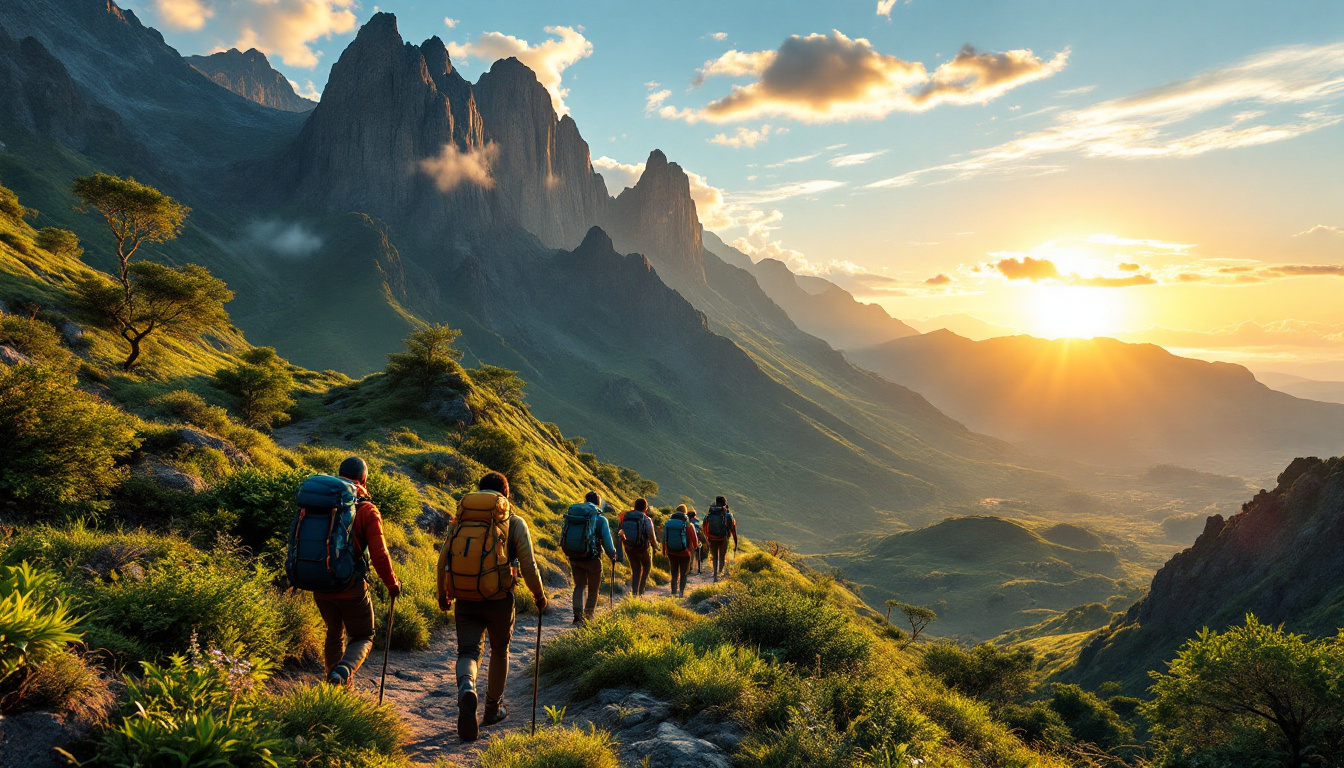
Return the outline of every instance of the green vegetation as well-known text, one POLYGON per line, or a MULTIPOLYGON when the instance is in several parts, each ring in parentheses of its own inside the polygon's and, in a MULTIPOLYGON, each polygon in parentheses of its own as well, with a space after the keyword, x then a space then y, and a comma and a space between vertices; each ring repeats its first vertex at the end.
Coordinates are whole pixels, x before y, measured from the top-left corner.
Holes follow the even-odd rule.
POLYGON ((540 729, 535 736, 522 733, 510 733, 491 739, 488 746, 480 755, 479 762, 480 768, 618 768, 622 765, 616 753, 614 741, 609 734, 595 729, 585 730, 570 726, 559 726, 540 729))
POLYGON ((234 397, 243 423, 253 428, 268 428, 288 420, 286 411, 296 403, 290 396, 294 386, 294 380, 287 363, 270 346, 248 350, 239 355, 240 360, 236 365, 219 370, 215 376, 218 388, 234 397))

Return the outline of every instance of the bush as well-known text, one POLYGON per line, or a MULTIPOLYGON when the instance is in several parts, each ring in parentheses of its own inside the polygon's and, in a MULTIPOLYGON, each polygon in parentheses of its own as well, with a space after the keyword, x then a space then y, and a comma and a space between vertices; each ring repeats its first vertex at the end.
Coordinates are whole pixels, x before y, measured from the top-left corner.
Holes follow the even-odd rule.
POLYGON ((991 643, 983 643, 968 651, 950 644, 937 644, 926 647, 919 662, 923 668, 950 688, 970 697, 999 702, 1009 702, 1031 689, 1036 656, 1031 650, 1022 648, 1007 651, 991 643))
POLYGON ((279 356, 273 348, 262 347, 249 350, 240 355, 240 361, 233 366, 218 370, 215 375, 216 386, 236 399, 241 420, 250 427, 269 427, 289 420, 285 412, 296 403, 290 396, 295 383, 287 362, 279 356))
POLYGON ((225 409, 208 403, 198 394, 184 390, 176 390, 154 399, 151 403, 169 416, 182 422, 219 436, 224 436, 230 431, 232 424, 225 409))
POLYGON ((73 259, 77 259, 82 255, 84 250, 80 245, 79 238, 74 232, 56 227, 43 227, 38 233, 35 241, 37 245, 53 254, 73 259))
POLYGON ((1091 743, 1103 748, 1110 748, 1129 743, 1133 740, 1133 730, 1098 697, 1076 685, 1054 684, 1049 706, 1067 724, 1075 740, 1091 743))
POLYGON ((273 727, 277 735, 293 745, 291 750, 302 766, 348 766, 374 763, 369 753, 387 758, 398 758, 407 737, 407 730, 392 704, 378 706, 373 701, 347 689, 320 684, 312 686, 299 686, 262 698, 257 705, 256 717, 273 727))
POLYGON ((70 353, 62 347, 60 335, 50 324, 39 320, 11 315, 0 317, 0 343, 12 347, 36 362, 58 363, 70 359, 70 353))
POLYGON ((451 345, 462 333, 445 325, 431 325, 411 333, 404 341, 406 352, 389 354, 386 370, 389 379, 395 387, 411 387, 423 394, 429 394, 442 385, 460 391, 467 387, 465 373, 457 362, 463 353, 451 345))
POLYGON ((470 429, 460 448, 462 453, 477 462, 492 470, 500 472, 511 478, 521 475, 530 462, 530 458, 524 445, 515 437, 504 429, 485 425, 478 425, 470 429))
POLYGON ((852 666, 869 658, 873 648, 873 637, 861 629, 845 611, 820 594, 812 593, 798 594, 777 583, 764 583, 760 588, 744 591, 715 614, 714 621, 738 641, 754 645, 764 653, 813 671, 818 664, 825 670, 830 671, 852 666))
POLYGON ((5 186, 0 186, 0 214, 16 221, 35 215, 35 211, 20 204, 17 194, 5 186))
POLYGON ((23 508, 40 515, 91 504, 115 487, 125 475, 116 465, 116 459, 134 450, 139 443, 129 416, 78 388, 74 375, 30 365, 0 366, 0 501, 15 501, 23 508))
POLYGON ((487 748, 479 755, 479 768, 620 768, 621 764, 616 751, 617 744, 609 733, 592 728, 587 730, 567 726, 541 729, 535 736, 522 733, 510 733, 492 738, 487 748))
POLYGON ((97 724, 104 721, 115 699, 108 684, 88 658, 68 649, 49 657, 28 674, 13 699, 0 702, 0 711, 38 709, 68 714, 74 721, 87 724, 97 724))
POLYGON ((8 685, 26 678, 50 659, 62 653, 68 643, 78 641, 81 637, 74 630, 79 621, 60 598, 54 572, 32 568, 26 561, 17 566, 0 567, 0 696, 11 690, 8 685))
POLYGON ((268 472, 250 467, 244 467, 216 484, 202 499, 208 507, 223 509, 235 514, 238 522, 236 528, 230 532, 255 551, 283 549, 296 511, 296 494, 300 485, 309 475, 308 471, 287 469, 275 472, 268 472))
POLYGON ((1072 736, 1068 727, 1060 715, 1043 702, 1036 702, 1030 705, 1009 705, 996 711, 996 719, 1018 734, 1023 741, 1030 745, 1042 745, 1053 747, 1068 745, 1072 742, 1072 736))
POLYGON ((411 523, 421 511, 419 494, 413 482, 403 474, 384 471, 370 471, 367 486, 370 496, 378 507, 383 520, 395 523, 411 523))

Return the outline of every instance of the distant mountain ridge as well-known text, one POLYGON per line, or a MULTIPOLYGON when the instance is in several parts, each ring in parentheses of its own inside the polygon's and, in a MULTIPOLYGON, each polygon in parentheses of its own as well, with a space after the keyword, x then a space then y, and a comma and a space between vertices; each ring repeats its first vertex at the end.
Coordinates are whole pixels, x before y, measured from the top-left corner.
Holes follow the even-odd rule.
POLYGON ((279 110, 293 112, 305 112, 314 108, 317 102, 299 96, 290 82, 271 66, 265 54, 253 47, 245 52, 233 48, 208 55, 196 55, 184 57, 191 66, 221 86, 256 103, 279 110))
POLYGON ((1257 476, 1295 453, 1334 454, 1344 450, 1344 406, 1299 399, 1262 385, 1242 366, 1181 358, 1153 345, 1129 344, 1106 338, 1052 341, 1023 336, 1003 337, 974 342, 947 331, 937 331, 847 353, 854 363, 925 395, 932 403, 975 430, 1006 439, 1051 456, 1094 463, 1143 466, 1164 463, 1257 476))

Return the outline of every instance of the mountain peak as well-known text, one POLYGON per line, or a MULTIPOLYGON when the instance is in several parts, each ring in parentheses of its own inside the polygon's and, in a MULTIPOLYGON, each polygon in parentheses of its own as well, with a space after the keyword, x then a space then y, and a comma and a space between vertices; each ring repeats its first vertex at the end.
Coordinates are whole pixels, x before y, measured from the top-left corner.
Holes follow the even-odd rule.
POLYGON ((615 252, 614 244, 610 236, 599 226, 592 226, 588 231, 579 247, 575 249, 575 253, 582 252, 586 253, 593 252, 615 252))
POLYGON ((261 105, 289 112, 304 112, 313 108, 315 103, 296 94, 290 82, 271 66, 264 53, 253 47, 244 53, 236 47, 206 56, 189 56, 184 58, 191 67, 228 90, 261 105))
POLYGON ((669 164, 668 158, 662 150, 654 148, 651 152, 646 162, 645 167, 646 172, 651 169, 659 170, 669 164))

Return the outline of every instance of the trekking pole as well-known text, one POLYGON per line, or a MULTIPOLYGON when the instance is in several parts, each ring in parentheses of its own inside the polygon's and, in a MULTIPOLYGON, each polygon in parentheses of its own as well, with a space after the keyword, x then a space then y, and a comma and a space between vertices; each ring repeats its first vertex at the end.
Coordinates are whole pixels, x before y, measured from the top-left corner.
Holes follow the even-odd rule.
POLYGON ((379 687, 378 704, 381 706, 383 702, 385 682, 387 673, 389 652, 395 613, 396 596, 390 599, 387 621, 385 629, 385 636, 384 659, 379 687))
POLYGON ((611 562, 610 592, 609 599, 609 609, 614 611, 614 589, 617 572, 617 564, 614 558, 611 562))
POLYGON ((534 679, 532 709, 531 731, 531 735, 535 736, 537 719, 537 707, 539 691, 540 652, 542 636, 542 614, 539 609, 537 624, 537 636, 534 654, 534 679))

